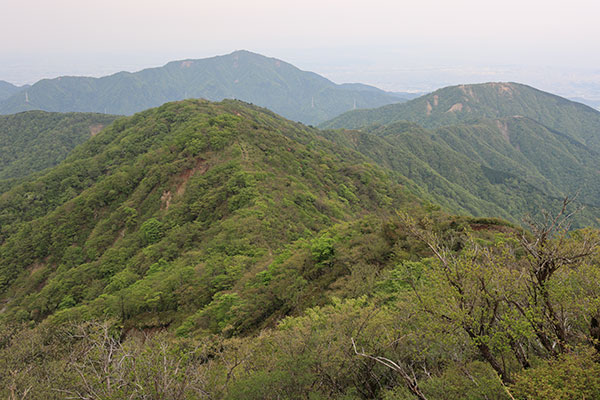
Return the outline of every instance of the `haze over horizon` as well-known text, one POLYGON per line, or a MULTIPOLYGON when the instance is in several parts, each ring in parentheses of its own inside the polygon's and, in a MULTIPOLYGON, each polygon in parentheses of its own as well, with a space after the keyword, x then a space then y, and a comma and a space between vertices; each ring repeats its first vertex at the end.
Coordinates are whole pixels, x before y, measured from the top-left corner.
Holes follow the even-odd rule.
POLYGON ((437 0, 396 2, 380 0, 367 5, 355 1, 305 2, 301 4, 263 0, 251 4, 233 0, 210 4, 202 4, 186 0, 173 0, 166 8, 162 2, 131 0, 124 3, 111 0, 104 2, 61 0, 51 3, 36 1, 32 4, 9 0, 3 8, 7 17, 0 29, 0 35, 12 39, 1 44, 0 79, 19 85, 34 83, 40 79, 68 75, 102 76, 121 71, 135 71, 164 64, 172 60, 209 57, 243 49, 282 59, 303 69, 319 73, 336 82, 362 82, 393 91, 429 91, 452 84, 492 81, 517 81, 566 96, 600 100, 600 58, 595 41, 600 35, 600 29, 594 20, 600 9, 594 1, 575 0, 567 7, 556 1, 529 1, 525 3, 512 0, 501 3, 461 0, 450 3, 437 0))

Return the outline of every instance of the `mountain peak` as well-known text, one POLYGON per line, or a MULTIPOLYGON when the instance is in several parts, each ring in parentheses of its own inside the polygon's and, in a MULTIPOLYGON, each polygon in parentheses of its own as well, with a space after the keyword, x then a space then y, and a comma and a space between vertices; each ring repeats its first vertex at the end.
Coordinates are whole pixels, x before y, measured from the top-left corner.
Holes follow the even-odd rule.
POLYGON ((236 50, 226 55, 227 56, 246 55, 250 56, 254 56, 262 58, 271 58, 261 54, 244 49, 238 49, 240 50, 236 50))
POLYGON ((536 90, 529 86, 513 82, 485 82, 487 83, 469 84, 462 84, 439 89, 427 96, 430 96, 438 101, 440 96, 452 94, 458 94, 463 96, 466 101, 482 101, 481 95, 484 94, 487 96, 497 96, 505 98, 513 98, 519 91, 536 90))

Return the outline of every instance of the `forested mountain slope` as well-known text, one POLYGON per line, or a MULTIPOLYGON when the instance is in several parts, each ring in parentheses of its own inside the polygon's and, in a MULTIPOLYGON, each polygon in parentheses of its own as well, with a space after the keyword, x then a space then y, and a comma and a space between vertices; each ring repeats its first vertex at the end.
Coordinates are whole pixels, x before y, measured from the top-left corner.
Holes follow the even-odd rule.
POLYGON ((135 73, 123 72, 100 78, 78 77, 63 77, 42 80, 0 103, 0 114, 9 114, 28 110, 96 112, 127 115, 171 101, 189 98, 202 98, 210 100, 221 100, 227 98, 235 98, 266 107, 290 119, 310 124, 317 124, 354 108, 366 108, 404 101, 399 95, 385 92, 374 87, 360 84, 338 85, 315 73, 303 71, 286 62, 246 51, 237 51, 227 55, 203 59, 174 61, 162 67, 146 69, 135 73))
POLYGON ((359 155, 318 137, 317 132, 265 111, 233 100, 215 104, 204 101, 185 101, 165 105, 116 122, 72 152, 66 160, 37 179, 15 187, 0 196, 0 242, 0 289, 9 313, 39 321, 65 308, 71 313, 100 316, 107 312, 135 324, 147 317, 163 316, 161 323, 179 323, 194 310, 207 306, 248 272, 272 261, 273 253, 295 240, 312 237, 317 232, 337 222, 353 220, 364 214, 388 215, 414 201, 411 195, 384 171, 369 164, 359 155))
MULTIPOLYGON (((440 182, 450 182, 442 169, 476 165, 457 150, 463 136, 431 132, 410 124, 377 128, 370 132, 323 132, 283 119, 267 110, 238 101, 185 100, 121 118, 73 150, 64 161, 0 194, 0 394, 8 398, 53 399, 69 398, 268 399, 515 399, 595 398, 600 391, 595 351, 600 299, 600 233, 592 228, 568 233, 570 203, 555 218, 530 227, 531 233, 502 220, 448 215, 430 202, 427 193, 405 176, 374 165, 350 146, 370 157, 387 152, 386 164, 400 172, 403 158, 390 153, 397 147, 413 147, 408 172, 418 170, 416 178, 438 173, 440 182), (419 164, 425 153, 440 148, 454 157, 437 165, 419 164), (412 137, 427 137, 431 146, 419 146, 412 137)), ((477 203, 502 208, 491 200, 477 203)))
POLYGON ((600 185, 600 163, 598 153, 579 143, 528 118, 514 117, 492 120, 484 120, 468 125, 453 125, 429 131, 413 123, 401 122, 367 128, 358 131, 344 130, 325 131, 325 136, 341 144, 355 149, 382 166, 399 172, 427 191, 437 203, 455 212, 481 216, 499 216, 520 224, 527 216, 539 214, 542 209, 550 210, 554 208, 558 200, 567 196, 578 196, 578 200, 586 205, 585 211, 578 216, 577 226, 595 225, 600 214, 600 206, 598 192, 600 185))
POLYGON ((441 89, 433 93, 402 104, 347 113, 323 125, 328 127, 357 128, 354 132, 343 130, 327 134, 340 143, 344 143, 367 155, 375 162, 402 173, 430 192, 437 202, 456 212, 465 212, 475 215, 497 215, 518 223, 527 215, 551 208, 550 204, 566 196, 576 196, 588 208, 580 217, 579 225, 596 224, 599 214, 600 160, 600 113, 586 106, 523 85, 511 83, 490 83, 475 85, 463 85, 441 89))
POLYGON ((0 180, 10 178, 22 177, 55 165, 62 161, 72 149, 97 133, 115 120, 116 116, 102 114, 82 113, 50 113, 39 111, 33 111, 4 116, 0 116, 0 180))

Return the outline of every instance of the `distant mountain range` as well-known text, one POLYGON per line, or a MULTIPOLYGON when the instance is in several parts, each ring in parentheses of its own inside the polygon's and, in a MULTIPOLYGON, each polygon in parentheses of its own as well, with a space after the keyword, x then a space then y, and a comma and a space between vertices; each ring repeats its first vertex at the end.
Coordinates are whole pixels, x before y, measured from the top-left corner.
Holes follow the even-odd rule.
POLYGON ((11 85, 3 89, 0 85, 0 114, 9 114, 31 110, 41 110, 59 112, 96 112, 127 115, 171 101, 193 98, 202 98, 215 101, 227 98, 239 99, 271 109, 287 118, 309 124, 316 124, 332 118, 348 110, 375 107, 407 100, 412 95, 386 92, 371 86, 360 84, 336 84, 315 73, 303 71, 286 62, 246 51, 237 51, 227 55, 203 59, 175 61, 158 68, 146 69, 135 73, 123 72, 100 78, 66 76, 53 79, 44 79, 21 91, 11 85))
POLYGON ((165 67, 98 78, 63 77, 20 88, 0 81, 0 106, 6 112, 23 111, 0 118, 0 399, 276 399, 589 399, 600 398, 597 319, 600 312, 600 111, 515 82, 452 86, 399 104, 399 96, 363 84, 336 84, 286 63, 247 52, 237 52, 226 56, 169 63, 165 67), (49 112, 30 108, 127 113, 182 97, 237 97, 247 100, 177 100, 127 116, 82 112, 49 112), (310 124, 332 118, 318 128, 284 118, 273 111, 310 124), (523 221, 530 215, 545 227, 534 229, 523 221), (563 220, 556 209, 570 213, 583 204, 584 209, 563 220), (563 197, 578 194, 577 202, 565 205, 563 197))
MULTIPOLYGON (((384 106, 376 109, 351 111, 323 124, 324 128, 345 128, 321 131, 321 135, 341 146, 355 150, 381 166, 400 174, 406 182, 413 182, 412 192, 452 211, 477 216, 497 216, 519 223, 526 215, 538 213, 540 209, 551 209, 562 196, 579 194, 579 200, 587 205, 585 212, 579 216, 578 225, 593 223, 600 213, 600 113, 588 107, 530 87, 514 83, 491 83, 448 87, 404 103, 384 106)), ((0 179, 21 177, 57 164, 76 146, 89 138, 91 130, 95 132, 115 119, 112 115, 68 113, 64 114, 35 111, 0 117, 0 179)), ((364 87, 358 84, 338 85, 350 92, 364 87)), ((1 192, 13 185, 6 182, 0 185, 1 192)), ((378 93, 378 89, 366 87, 369 92, 378 93)))
MULTIPOLYGON (((315 123, 336 116, 319 127, 326 129, 345 128, 341 131, 322 133, 331 140, 360 152, 382 166, 400 173, 428 194, 434 202, 454 211, 474 215, 495 215, 519 223, 526 214, 550 207, 559 197, 580 192, 580 200, 589 206, 584 219, 593 219, 600 211, 600 112, 592 108, 522 84, 501 82, 447 87, 408 101, 399 102, 415 95, 385 92, 374 87, 355 83, 338 85, 316 74, 302 71, 283 61, 244 51, 238 51, 228 55, 204 59, 172 62, 160 68, 147 69, 136 73, 120 73, 102 78, 65 77, 41 81, 30 87, 19 88, 7 83, 0 83, 0 89, 8 98, 0 103, 0 111, 9 112, 32 108, 59 110, 90 110, 127 114, 171 100, 187 97, 214 99, 234 97, 266 107, 291 119, 308 123, 315 123), (370 106, 382 106, 377 108, 351 110, 370 106)), ((0 127, 13 138, 4 137, 1 179, 23 176, 55 164, 64 158, 72 148, 89 137, 88 121, 99 117, 50 114, 31 114, 0 119, 0 127), (34 143, 21 140, 39 128, 41 137, 34 143), (24 132, 13 131, 16 126, 24 132)))

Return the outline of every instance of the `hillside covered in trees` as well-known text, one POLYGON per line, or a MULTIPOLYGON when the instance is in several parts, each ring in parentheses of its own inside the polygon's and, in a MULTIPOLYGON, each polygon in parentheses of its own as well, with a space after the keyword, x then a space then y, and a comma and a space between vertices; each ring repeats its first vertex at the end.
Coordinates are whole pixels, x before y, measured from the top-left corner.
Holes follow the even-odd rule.
POLYGON ((384 167, 398 171, 430 193, 436 202, 455 212, 502 217, 520 224, 524 217, 543 209, 550 209, 557 199, 577 194, 579 201, 586 205, 584 212, 579 215, 576 225, 583 226, 596 223, 600 215, 598 190, 600 175, 597 139, 599 137, 600 113, 588 107, 523 85, 494 83, 446 88, 400 105, 347 113, 323 125, 327 127, 344 127, 349 129, 330 130, 324 134, 336 142, 355 149, 384 167))
MULTIPOLYGON (((458 150, 474 132, 429 131, 409 123, 361 131, 320 131, 285 119, 265 109, 237 101, 186 100, 119 119, 70 152, 62 163, 11 186, 0 195, 0 391, 7 398, 62 399, 168 398, 173 399, 519 399, 596 398, 600 393, 597 358, 600 310, 599 232, 595 229, 571 230, 576 203, 547 201, 549 213, 523 227, 500 219, 451 215, 433 203, 452 197, 425 185, 427 172, 451 182, 442 169, 418 163, 420 155, 407 170, 393 149, 414 145, 413 136, 454 151, 449 165, 465 158, 458 150)), ((549 135, 548 148, 567 145, 535 124, 517 119, 504 122, 532 130, 534 138, 549 135)), ((493 121, 477 125, 478 152, 496 141, 493 121)), ((594 165, 581 148, 565 146, 564 153, 579 157, 574 169, 594 165)), ((544 167, 532 159, 540 186, 569 183, 545 175, 544 167)), ((488 203, 502 211, 501 204, 490 199, 488 203)), ((510 152, 500 149, 497 158, 510 152)))
POLYGON ((0 180, 26 176, 30 174, 56 165, 64 159, 72 149, 100 131, 116 119, 116 116, 86 113, 68 113, 64 114, 34 111, 5 116, 0 116, 0 180))

